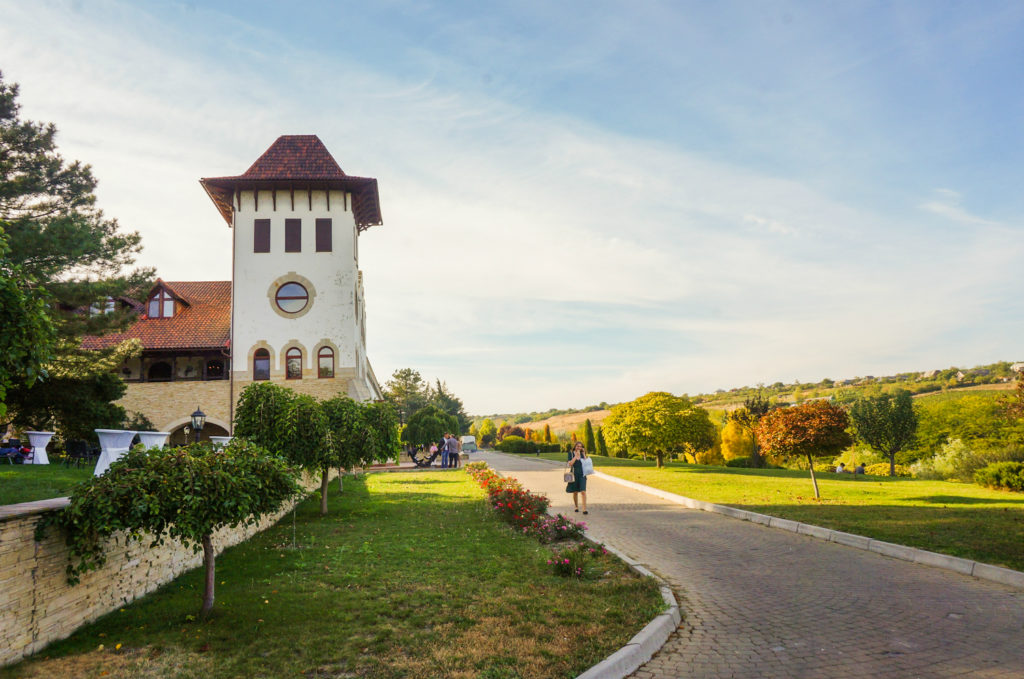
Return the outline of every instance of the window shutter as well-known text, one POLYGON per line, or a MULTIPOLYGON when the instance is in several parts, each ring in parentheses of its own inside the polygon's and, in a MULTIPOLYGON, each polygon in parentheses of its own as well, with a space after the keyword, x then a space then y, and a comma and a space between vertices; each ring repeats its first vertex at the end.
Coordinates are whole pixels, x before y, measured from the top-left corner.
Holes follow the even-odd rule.
POLYGON ((301 252, 301 219, 285 219, 285 252, 301 252))
POLYGON ((332 219, 328 218, 318 218, 316 221, 316 252, 332 252, 332 219))
POLYGON ((256 219, 254 223, 254 253, 270 253, 270 219, 256 219))

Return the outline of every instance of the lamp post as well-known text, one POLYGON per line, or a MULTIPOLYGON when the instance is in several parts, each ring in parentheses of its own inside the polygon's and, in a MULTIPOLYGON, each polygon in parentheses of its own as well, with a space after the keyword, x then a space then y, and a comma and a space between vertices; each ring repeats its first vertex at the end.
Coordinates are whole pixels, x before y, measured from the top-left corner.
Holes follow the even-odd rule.
POLYGON ((200 439, 201 431, 205 427, 206 416, 197 405, 197 409, 191 416, 192 429, 195 431, 195 442, 198 443, 200 439))

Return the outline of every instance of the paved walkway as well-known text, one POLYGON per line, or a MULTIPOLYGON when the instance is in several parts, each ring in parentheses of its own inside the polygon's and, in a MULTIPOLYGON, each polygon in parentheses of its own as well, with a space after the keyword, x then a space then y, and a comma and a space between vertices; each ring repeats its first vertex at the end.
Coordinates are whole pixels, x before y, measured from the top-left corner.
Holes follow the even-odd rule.
POLYGON ((590 515, 571 514, 571 495, 565 494, 560 469, 535 459, 484 453, 471 456, 519 479, 528 489, 549 495, 553 509, 587 521, 589 537, 617 547, 671 583, 685 619, 660 652, 632 676, 640 679, 689 677, 770 679, 871 677, 876 678, 955 677, 1024 678, 1024 592, 1000 585, 698 510, 693 510, 596 478, 588 479, 590 515))

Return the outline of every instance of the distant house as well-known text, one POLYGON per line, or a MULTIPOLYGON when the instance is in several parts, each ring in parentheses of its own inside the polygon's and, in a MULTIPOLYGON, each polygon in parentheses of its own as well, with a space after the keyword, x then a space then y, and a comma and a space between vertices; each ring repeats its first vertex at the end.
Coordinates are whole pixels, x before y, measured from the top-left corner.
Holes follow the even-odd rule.
POLYGON ((959 381, 963 381, 967 376, 963 371, 958 371, 955 376, 956 380, 959 381))
POLYGON ((1024 362, 1019 362, 1011 365, 1010 368, 1013 372, 1018 373, 1024 373, 1024 362))
POLYGON ((938 369, 934 369, 921 373, 920 378, 921 380, 931 379, 935 378, 940 372, 938 369))

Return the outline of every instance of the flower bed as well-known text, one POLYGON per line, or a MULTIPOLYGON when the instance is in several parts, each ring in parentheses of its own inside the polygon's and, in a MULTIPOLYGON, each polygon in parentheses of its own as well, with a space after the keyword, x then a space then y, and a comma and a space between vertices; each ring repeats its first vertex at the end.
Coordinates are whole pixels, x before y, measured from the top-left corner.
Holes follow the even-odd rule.
MULTIPOLYGON (((488 493, 488 500, 492 507, 503 519, 517 530, 534 536, 543 543, 551 543, 568 540, 578 541, 583 538, 586 525, 568 518, 562 514, 552 517, 546 513, 550 503, 547 497, 533 493, 523 487, 517 479, 501 477, 483 462, 466 464, 465 469, 488 493)), ((557 574, 578 577, 587 577, 589 572, 583 565, 585 561, 602 556, 606 553, 602 546, 596 549, 586 545, 580 545, 555 555, 548 563, 557 574)))

